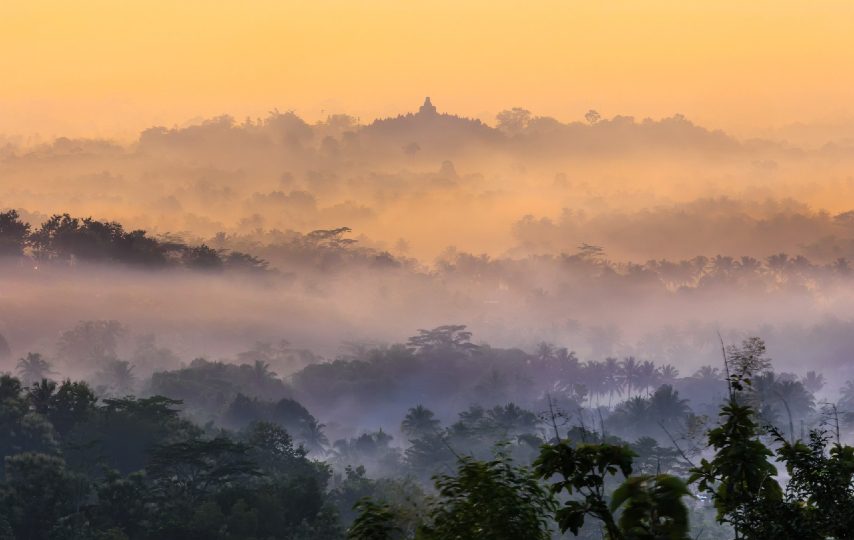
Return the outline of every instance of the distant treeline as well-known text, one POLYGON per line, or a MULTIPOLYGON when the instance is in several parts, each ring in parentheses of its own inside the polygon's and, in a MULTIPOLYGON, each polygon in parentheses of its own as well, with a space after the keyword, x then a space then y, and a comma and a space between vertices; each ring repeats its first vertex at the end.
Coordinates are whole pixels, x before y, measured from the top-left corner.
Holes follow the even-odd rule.
POLYGON ((354 268, 393 269, 414 275, 440 278, 444 286, 463 286, 468 292, 496 290, 504 286, 516 291, 543 290, 549 284, 537 281, 538 269, 550 268, 572 279, 561 291, 594 291, 598 285, 630 291, 733 288, 755 291, 790 290, 813 291, 852 277, 850 261, 842 256, 827 264, 816 263, 801 255, 776 254, 762 259, 751 256, 700 256, 679 260, 655 259, 642 263, 613 261, 607 258, 602 247, 582 243, 575 253, 518 257, 493 257, 449 250, 429 268, 416 260, 358 244, 356 240, 345 237, 352 229, 343 227, 306 233, 270 231, 267 244, 243 236, 221 233, 194 246, 170 234, 156 239, 143 230, 127 230, 118 222, 75 217, 68 214, 54 215, 36 228, 23 221, 15 209, 0 213, 0 257, 30 257, 38 261, 116 263, 145 268, 183 267, 211 271, 230 269, 264 271, 274 267, 283 273, 346 273, 354 268))
POLYGON ((241 252, 214 249, 204 244, 193 246, 179 241, 155 239, 142 230, 127 231, 120 223, 73 217, 68 214, 54 215, 35 229, 21 219, 16 209, 0 213, 0 256, 30 256, 38 260, 70 262, 80 261, 95 262, 113 262, 151 268, 156 268, 180 265, 188 268, 204 270, 221 270, 227 267, 257 270, 265 270, 268 266, 266 261, 241 252))

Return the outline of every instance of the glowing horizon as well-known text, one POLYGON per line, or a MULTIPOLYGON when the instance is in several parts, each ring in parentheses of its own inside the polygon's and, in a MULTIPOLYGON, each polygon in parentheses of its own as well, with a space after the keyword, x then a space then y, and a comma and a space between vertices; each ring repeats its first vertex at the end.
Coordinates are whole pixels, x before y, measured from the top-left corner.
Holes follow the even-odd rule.
POLYGON ((591 107, 608 116, 619 114, 659 118, 681 113, 700 124, 747 135, 795 122, 849 121, 854 76, 847 68, 854 59, 854 40, 848 27, 854 6, 836 0, 805 4, 794 2, 696 2, 688 4, 659 0, 635 7, 624 3, 598 6, 548 0, 532 6, 513 1, 455 3, 447 1, 400 4, 384 0, 358 4, 336 0, 306 4, 260 0, 241 3, 188 1, 177 5, 163 0, 118 3, 90 0, 72 5, 56 0, 39 0, 0 7, 0 44, 6 52, 0 59, 5 80, 0 89, 0 134, 130 136, 149 126, 182 124, 194 118, 231 114, 237 118, 263 116, 271 109, 292 110, 312 122, 332 113, 349 113, 366 120, 413 110, 426 94, 432 96, 440 110, 491 121, 499 110, 517 106, 564 121, 578 120, 591 107))

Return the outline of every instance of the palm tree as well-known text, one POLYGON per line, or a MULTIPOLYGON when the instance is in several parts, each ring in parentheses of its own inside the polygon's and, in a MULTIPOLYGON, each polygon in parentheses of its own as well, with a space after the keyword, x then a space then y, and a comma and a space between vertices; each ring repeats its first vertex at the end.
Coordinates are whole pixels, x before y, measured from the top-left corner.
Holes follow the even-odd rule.
POLYGON ((775 393, 777 382, 778 384, 777 374, 773 372, 766 372, 753 376, 751 379, 750 391, 748 395, 754 405, 759 409, 766 404, 770 404, 777 401, 775 393))
POLYGON ((650 387, 655 386, 657 378, 657 372, 655 364, 651 361, 648 360, 641 363, 638 368, 638 378, 639 389, 646 389, 647 398, 649 395, 649 391, 650 387))
POLYGON ((441 423, 434 417, 434 413, 422 405, 418 405, 409 409, 401 424, 401 430, 404 434, 413 439, 417 439, 437 432, 441 423))
POLYGON ((650 398, 649 405, 650 416, 657 422, 666 428, 678 426, 690 412, 687 399, 681 399, 678 392, 674 390, 672 386, 665 384, 657 389, 650 398))
POLYGON ((795 440, 794 425, 794 417, 803 418, 812 412, 815 404, 812 394, 808 392, 802 383, 798 381, 788 380, 784 380, 778 382, 775 386, 775 394, 784 407, 789 420, 789 430, 791 439, 795 440))
POLYGON ((589 400, 590 395, 589 388, 585 384, 581 383, 576 383, 571 386, 571 396, 583 405, 585 401, 589 400))
POLYGON ((721 373, 719 369, 715 367, 708 365, 704 365, 694 373, 693 377, 700 380, 708 382, 717 381, 721 381, 721 373))
POLYGON ((758 273, 762 265, 760 261, 752 257, 746 256, 742 256, 740 260, 736 264, 737 269, 741 272, 745 274, 753 274, 758 273))
POLYGON ((96 376, 100 379, 118 395, 127 395, 131 393, 136 382, 136 377, 133 372, 134 366, 127 361, 114 359, 108 362, 96 376))
POLYGON ((31 387, 27 389, 27 396, 31 405, 36 412, 43 415, 47 414, 57 386, 55 382, 43 378, 40 382, 34 383, 31 387))
POLYGON ((804 387, 810 392, 814 394, 820 391, 825 385, 825 377, 815 371, 808 371, 801 381, 804 387))
POLYGON ((635 396, 625 401, 617 406, 612 417, 609 417, 609 421, 625 430, 633 432, 642 432, 647 430, 647 425, 650 420, 649 407, 649 400, 639 396, 635 396))
POLYGON ((636 385, 639 374, 639 364, 633 356, 630 356, 623 359, 621 363, 621 374, 627 394, 627 398, 631 399, 631 391, 636 385))
POLYGON ((326 449, 329 445, 329 440, 323 431, 324 425, 312 417, 304 421, 301 426, 300 433, 300 437, 301 441, 309 451, 313 451, 322 454, 326 454, 326 449))
POLYGON ((561 347, 556 350, 554 355, 557 363, 560 375, 564 380, 577 378, 579 371, 579 361, 574 352, 567 349, 568 348, 561 347))
POLYGON ((598 404, 599 397, 604 391, 605 380, 604 363, 593 360, 590 360, 583 365, 582 378, 586 387, 587 387, 591 396, 596 395, 598 404))
POLYGON ((538 419, 535 414, 520 407, 511 402, 504 406, 496 406, 486 411, 485 416, 485 427, 502 438, 506 438, 509 436, 516 436, 533 433, 536 429, 538 419))
POLYGON ((660 383, 665 384, 672 384, 678 378, 679 374, 679 370, 670 364, 666 364, 666 365, 659 367, 657 371, 660 383))
POLYGON ((717 255, 712 261, 713 268, 713 272, 717 274, 727 274, 733 269, 734 265, 734 258, 727 256, 717 255))
POLYGON ((252 379, 258 390, 262 392, 267 388, 270 381, 276 378, 277 374, 270 369, 270 364, 262 360, 255 360, 251 367, 252 367, 252 379))
POLYGON ((560 367, 560 363, 557 359, 556 348, 552 343, 542 342, 537 345, 535 350, 533 359, 529 357, 526 360, 526 364, 530 365, 533 364, 537 366, 536 372, 545 377, 551 380, 558 371, 560 367))
POLYGON ((773 372, 766 372, 751 378, 750 398, 762 416, 763 421, 772 425, 776 424, 779 416, 784 413, 789 425, 788 430, 791 439, 795 437, 794 428, 795 418, 803 418, 813 411, 814 399, 800 381, 780 377, 773 372))
POLYGON ((622 383, 621 366, 617 359, 609 357, 604 361, 604 387, 608 392, 609 397, 608 404, 609 411, 612 408, 612 398, 614 393, 622 395, 623 384, 622 383))
POLYGON ((17 367, 17 371, 23 382, 27 385, 33 384, 46 378, 53 373, 51 364, 43 358, 41 354, 37 353, 28 353, 26 357, 18 360, 17 367))

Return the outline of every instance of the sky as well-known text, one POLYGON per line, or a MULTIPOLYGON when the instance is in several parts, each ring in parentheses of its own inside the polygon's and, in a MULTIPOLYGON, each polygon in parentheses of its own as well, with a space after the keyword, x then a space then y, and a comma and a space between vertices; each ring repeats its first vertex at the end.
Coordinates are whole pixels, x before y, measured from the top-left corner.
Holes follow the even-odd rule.
MULTIPOLYGON (((742 329, 774 324, 778 345, 827 332, 827 356, 840 366, 854 348, 852 286, 837 258, 854 261, 854 64, 854 1, 623 0, 352 0, 0 0, 0 212, 13 208, 36 229, 54 213, 121 222, 125 228, 258 255, 283 273, 279 290, 214 280, 192 289, 164 274, 144 282, 122 268, 55 281, 45 268, 20 270, 11 296, 0 294, 0 332, 23 350, 51 350, 57 334, 83 318, 120 320, 141 332, 172 335, 188 357, 209 341, 231 354, 259 341, 309 335, 304 345, 337 347, 340 339, 399 339, 415 330, 452 322, 471 324, 479 339, 510 346, 579 342, 588 330, 616 328, 640 348, 647 333, 700 332, 715 341, 713 326, 742 329), (342 124, 303 126, 271 111, 293 111, 311 123, 340 112, 358 116, 362 122, 418 109, 427 95, 440 110, 494 122, 501 110, 519 106, 567 123, 596 108, 606 120, 620 114, 658 119, 681 113, 694 122, 605 122, 564 130, 542 121, 529 131, 504 138, 461 122, 436 122, 432 114, 347 135, 342 124), (694 257, 747 256, 763 261, 782 252, 821 265, 786 284, 772 272, 770 282, 716 281, 684 269, 704 266, 694 257), (301 252, 301 234, 347 226, 365 262, 346 267, 301 252), (568 274, 563 261, 583 244, 602 246, 608 259, 622 263, 627 281, 587 281, 588 274, 568 274), (18 147, 16 133, 35 143, 58 137, 100 137, 133 143, 148 126, 187 126, 225 113, 237 119, 181 130, 156 130, 123 150, 83 141, 18 147), (791 145, 738 143, 704 128, 724 130, 740 139, 770 134, 801 137, 791 145), (646 261, 678 276, 665 284, 637 269, 646 261), (699 288, 697 294, 670 294, 679 279, 699 288), (378 271, 386 259, 385 250, 406 263, 378 271), (46 324, 44 312, 59 297, 63 302, 46 324), (246 117, 272 118, 272 122, 243 124, 246 117)), ((789 359, 803 351, 792 345, 789 359)))
POLYGON ((123 0, 29 0, 0 2, 0 133, 49 136, 132 136, 150 125, 181 125, 195 119, 228 113, 238 118, 264 116, 272 109, 293 110, 310 121, 344 111, 365 121, 414 109, 429 94, 441 110, 491 121, 499 110, 519 106, 566 121, 580 119, 590 107, 609 117, 618 114, 657 118, 681 113, 702 124, 747 136, 790 123, 847 121, 852 111, 848 102, 854 88, 854 32, 854 2, 828 0, 801 2, 786 0, 607 1, 417 0, 322 0, 299 2, 280 0, 123 0))

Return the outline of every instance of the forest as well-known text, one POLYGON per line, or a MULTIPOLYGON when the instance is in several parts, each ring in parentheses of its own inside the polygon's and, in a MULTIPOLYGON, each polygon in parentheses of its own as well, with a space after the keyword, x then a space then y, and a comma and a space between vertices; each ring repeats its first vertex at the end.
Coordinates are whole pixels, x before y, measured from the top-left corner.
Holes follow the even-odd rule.
MULTIPOLYGON (((721 348, 721 362, 684 375, 675 367, 629 357, 582 361, 571 351, 544 342, 531 352, 475 344, 465 326, 452 324, 418 332, 402 344, 357 350, 333 360, 317 362, 282 378, 269 367, 287 347, 260 347, 228 363, 197 358, 183 367, 138 377, 132 363, 116 358, 117 321, 86 321, 59 336, 56 355, 88 357, 100 370, 87 381, 57 377, 54 363, 36 351, 17 360, 14 373, 0 376, 0 449, 5 465, 0 486, 0 534, 3 538, 444 539, 450 538, 545 539, 568 537, 626 539, 691 538, 846 538, 854 520, 854 447, 847 445, 854 420, 854 382, 829 395, 824 374, 776 372, 760 338, 721 348)), ((133 360, 174 354, 149 342, 140 346, 133 360)))
POLYGON ((564 123, 513 107, 498 114, 496 126, 438 111, 428 100, 419 111, 363 124, 343 114, 310 125, 290 111, 239 123, 226 116, 183 127, 147 129, 133 142, 63 138, 37 143, 9 141, 0 159, 0 318, 0 539, 242 539, 331 540, 704 539, 849 538, 854 524, 854 325, 851 310, 854 251, 853 211, 840 202, 854 185, 843 175, 851 154, 846 145, 798 148, 775 141, 743 141, 677 116, 655 120, 588 113, 583 121, 564 123), (834 178, 819 189, 802 175, 806 170, 834 178))
POLYGON ((854 3, 837 0, 744 2, 648 0, 643 2, 514 1, 190 0, 0 0, 0 525, 3 540, 854 540, 854 74, 854 3))

